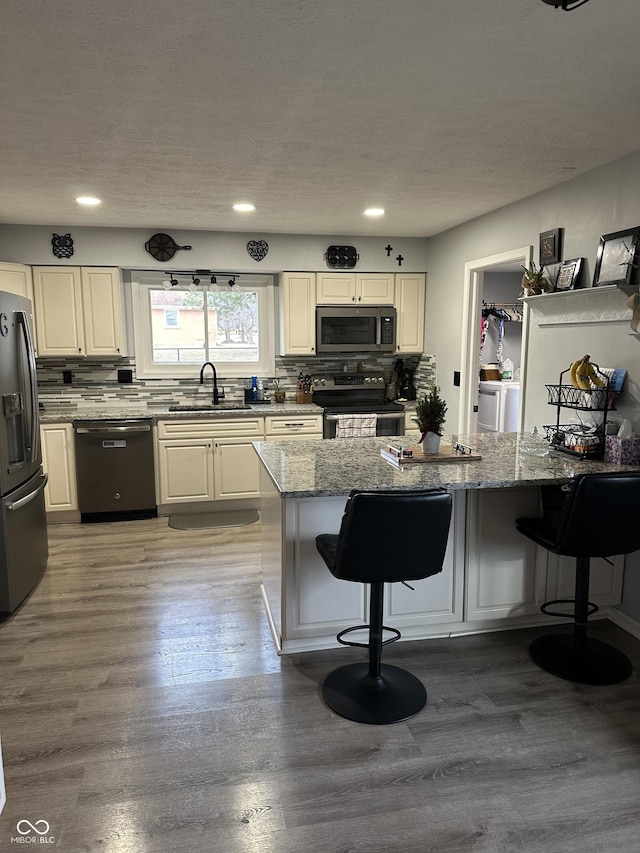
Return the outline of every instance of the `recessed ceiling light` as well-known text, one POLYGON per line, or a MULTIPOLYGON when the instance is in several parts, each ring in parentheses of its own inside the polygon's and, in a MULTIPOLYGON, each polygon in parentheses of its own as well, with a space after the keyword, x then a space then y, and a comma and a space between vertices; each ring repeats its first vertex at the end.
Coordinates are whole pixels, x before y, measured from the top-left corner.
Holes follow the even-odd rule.
POLYGON ((240 212, 250 212, 255 210, 255 205, 248 203, 239 203, 233 205, 233 209, 240 212))
POLYGON ((371 216, 380 216, 385 214, 385 210, 381 208, 369 208, 364 211, 364 215, 371 216))
POLYGON ((80 204, 89 206, 93 206, 97 205, 101 203, 101 199, 94 197, 77 197, 75 200, 80 204))

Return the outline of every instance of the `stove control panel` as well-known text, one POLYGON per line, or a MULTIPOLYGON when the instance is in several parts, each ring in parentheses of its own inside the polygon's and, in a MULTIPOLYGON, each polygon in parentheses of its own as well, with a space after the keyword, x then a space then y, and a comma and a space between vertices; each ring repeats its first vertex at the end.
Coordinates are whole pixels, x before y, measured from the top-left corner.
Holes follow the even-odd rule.
POLYGON ((357 372, 355 373, 344 373, 314 378, 313 383, 315 388, 337 389, 344 390, 372 387, 382 387, 385 383, 384 373, 381 371, 370 371, 366 373, 357 372))

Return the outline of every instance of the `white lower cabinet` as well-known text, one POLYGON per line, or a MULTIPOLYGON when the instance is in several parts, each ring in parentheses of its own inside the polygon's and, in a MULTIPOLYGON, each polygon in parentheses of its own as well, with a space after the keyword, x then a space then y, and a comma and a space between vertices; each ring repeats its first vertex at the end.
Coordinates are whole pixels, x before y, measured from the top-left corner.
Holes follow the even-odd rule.
POLYGON ((467 556, 467 578, 465 604, 465 621, 504 619, 539 614, 539 608, 546 598, 546 580, 547 552, 517 531, 515 522, 518 517, 535 517, 539 515, 539 490, 535 487, 514 489, 468 490, 467 556))
POLYGON ((256 418, 185 421, 160 421, 157 426, 158 504, 174 504, 258 497, 259 493, 259 463, 251 442, 263 438, 263 417, 256 418))
MULTIPOLYGON (((610 558, 612 565, 601 558, 590 558, 590 568, 589 600, 598 606, 615 605, 621 603, 625 559, 623 555, 610 558)), ((549 563, 546 600, 563 599, 573 599, 575 592, 575 575, 576 559, 569 557, 549 554, 549 563)), ((558 606, 559 610, 572 608, 558 606)))
POLYGON ((62 424, 42 424, 40 430, 43 461, 43 467, 48 476, 48 481, 45 491, 45 508, 47 512, 78 511, 74 438, 73 426, 67 422, 62 424))
POLYGON ((159 487, 158 504, 164 504, 214 500, 212 439, 208 437, 203 438, 191 437, 184 439, 172 439, 158 442, 158 475, 159 487))

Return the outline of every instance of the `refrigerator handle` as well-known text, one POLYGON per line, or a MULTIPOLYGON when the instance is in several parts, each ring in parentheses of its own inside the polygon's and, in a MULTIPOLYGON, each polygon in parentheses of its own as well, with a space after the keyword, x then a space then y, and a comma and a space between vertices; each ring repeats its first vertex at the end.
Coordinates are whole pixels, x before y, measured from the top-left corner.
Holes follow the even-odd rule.
POLYGON ((6 503, 6 509, 9 511, 14 511, 29 503, 36 498, 39 493, 44 489, 48 481, 48 474, 45 473, 41 475, 41 481, 37 487, 29 494, 15 501, 10 501, 6 503))
POLYGON ((38 418, 37 385, 35 352, 30 329, 28 316, 25 311, 16 311, 17 315, 23 331, 23 337, 28 360, 29 372, 30 398, 31 417, 30 422, 31 441, 30 444, 30 461, 35 461, 40 458, 39 447, 39 437, 38 418))

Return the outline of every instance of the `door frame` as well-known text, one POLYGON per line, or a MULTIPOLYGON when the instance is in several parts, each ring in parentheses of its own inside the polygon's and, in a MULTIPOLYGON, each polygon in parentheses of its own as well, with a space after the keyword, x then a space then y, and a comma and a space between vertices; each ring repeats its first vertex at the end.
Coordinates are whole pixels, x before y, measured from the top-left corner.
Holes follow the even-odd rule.
MULTIPOLYGON (((533 246, 525 246, 465 263, 464 278, 462 329, 461 374, 461 391, 458 421, 458 432, 466 434, 477 432, 477 413, 472 410, 477 403, 479 373, 479 333, 481 314, 484 271, 511 263, 519 263, 528 268, 532 262, 533 246)), ((528 340, 528 307, 524 301, 521 360, 521 383, 526 375, 525 364, 528 340)), ((521 384, 518 424, 520 431, 522 427, 524 389, 521 384)))

